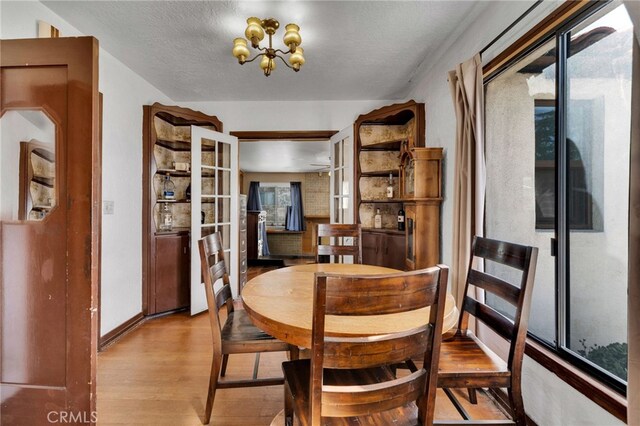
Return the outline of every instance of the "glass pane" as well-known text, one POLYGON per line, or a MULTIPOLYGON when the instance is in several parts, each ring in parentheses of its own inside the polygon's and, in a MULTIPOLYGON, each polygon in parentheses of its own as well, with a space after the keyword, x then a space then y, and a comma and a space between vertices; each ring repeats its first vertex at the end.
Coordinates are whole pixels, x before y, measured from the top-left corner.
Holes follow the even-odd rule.
POLYGON ((211 166, 209 167, 215 166, 214 159, 215 149, 216 145, 216 141, 202 138, 201 143, 201 151, 202 149, 201 158, 201 164, 204 166, 211 166))
POLYGON ((568 206, 570 271, 567 342, 569 348, 623 380, 627 380, 627 302, 629 162, 630 138, 633 28, 624 6, 620 6, 594 22, 588 22, 572 31, 567 66, 568 89, 567 126, 567 144, 569 163, 567 202, 568 206))
POLYGON ((343 169, 339 169, 335 171, 334 184, 334 194, 339 196, 342 183, 343 175, 343 169))
POLYGON ((55 124, 41 111, 22 110, 18 111, 13 110, 8 112, 1 118, 2 130, 0 149, 0 165, 2 188, 0 195, 0 220, 4 221, 27 220, 39 221, 45 218, 55 206, 57 194, 55 182, 56 174, 56 131, 55 124))
POLYGON ((341 160, 340 153, 340 142, 334 144, 333 164, 334 168, 336 168, 340 167, 340 158, 341 160))
POLYGON ((217 166, 224 168, 230 168, 231 162, 231 148, 229 144, 222 142, 218 142, 217 155, 217 166))
MULTIPOLYGON (((231 225, 220 225, 222 226, 217 226, 217 231, 219 231, 221 235, 223 248, 224 250, 228 250, 230 249, 230 245, 231 225)), ((227 253, 225 256, 228 257, 227 253)))
POLYGON ((341 215, 340 207, 341 199, 340 197, 334 197, 334 207, 333 218, 335 222, 340 223, 342 218, 341 215))
POLYGON ((201 206, 201 224, 210 224, 215 223, 214 207, 215 203, 213 202, 208 202, 204 203, 201 206))
POLYGON ((340 143, 341 149, 341 153, 340 166, 343 167, 344 167, 345 163, 345 148, 346 148, 345 144, 345 140, 341 140, 340 143))
POLYGON ((217 190, 216 195, 231 195, 231 171, 225 171, 219 170, 217 173, 217 190))
POLYGON ((231 198, 218 198, 216 204, 217 202, 217 221, 220 222, 227 223, 231 222, 231 198))
MULTIPOLYGON (((555 122, 553 106, 555 101, 555 40, 551 40, 534 51, 487 84, 486 89, 486 151, 487 175, 485 228, 487 237, 538 247, 539 251, 529 324, 529 331, 551 343, 556 343, 556 302, 555 261, 550 252, 550 239, 555 236, 554 231, 539 227, 537 223, 542 208, 547 216, 552 209, 554 185, 555 165, 553 160, 555 151, 554 130, 550 125, 555 122)), ((489 294, 486 303, 507 315, 512 315, 511 305, 489 294)), ((502 277, 505 273, 494 264, 487 264, 486 271, 502 277)))

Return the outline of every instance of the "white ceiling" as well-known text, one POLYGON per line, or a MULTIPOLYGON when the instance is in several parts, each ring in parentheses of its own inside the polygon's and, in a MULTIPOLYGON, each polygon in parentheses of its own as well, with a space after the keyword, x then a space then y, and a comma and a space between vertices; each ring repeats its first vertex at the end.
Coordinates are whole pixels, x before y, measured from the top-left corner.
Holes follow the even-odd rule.
POLYGON ((329 141, 252 141, 239 143, 240 169, 245 172, 276 173, 293 173, 321 171, 326 172, 329 164, 330 146, 329 141))
POLYGON ((175 101, 310 100, 369 100, 402 98, 408 83, 423 63, 437 59, 433 57, 438 48, 457 34, 456 30, 476 17, 489 2, 450 1, 208 1, 44 1, 45 5, 84 33, 96 36, 105 49, 175 101), (258 67, 258 61, 240 66, 231 54, 232 40, 243 35, 246 17, 275 17, 282 25, 273 42, 282 48, 283 26, 290 22, 299 24, 307 61, 302 70, 296 74, 281 63, 270 78, 264 77, 258 67))

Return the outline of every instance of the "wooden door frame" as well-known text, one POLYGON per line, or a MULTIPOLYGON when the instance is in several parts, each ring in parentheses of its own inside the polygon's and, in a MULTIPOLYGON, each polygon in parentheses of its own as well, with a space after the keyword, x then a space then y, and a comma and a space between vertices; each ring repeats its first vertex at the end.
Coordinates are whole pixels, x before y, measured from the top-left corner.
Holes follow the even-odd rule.
MULTIPOLYGON (((98 335, 98 294, 100 278, 101 192, 101 149, 99 145, 98 42, 94 37, 0 40, 1 63, 2 68, 21 67, 65 66, 67 71, 67 113, 66 142, 67 146, 65 158, 67 198, 58 202, 67 204, 68 225, 66 229, 67 267, 66 334, 66 409, 75 413, 83 412, 89 416, 90 424, 95 424, 94 414, 96 409, 96 374, 98 335), (92 108, 86 108, 88 102, 92 108)), ((8 106, 2 105, 1 116, 8 110, 34 107, 26 103, 8 106)), ((32 402, 47 403, 46 396, 32 402)))

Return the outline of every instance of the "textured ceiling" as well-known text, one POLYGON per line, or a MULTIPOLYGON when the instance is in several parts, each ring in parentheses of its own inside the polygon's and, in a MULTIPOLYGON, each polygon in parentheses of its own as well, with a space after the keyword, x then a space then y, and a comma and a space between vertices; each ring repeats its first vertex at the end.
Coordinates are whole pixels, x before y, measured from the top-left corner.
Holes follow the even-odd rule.
POLYGON ((43 1, 45 5, 84 33, 98 37, 101 46, 175 101, 322 100, 399 99, 418 67, 436 51, 458 27, 478 15, 488 2, 451 1, 285 1, 242 1, 43 1), (281 29, 275 34, 274 45, 282 46, 283 26, 290 22, 299 24, 307 61, 301 72, 295 73, 281 64, 270 78, 263 77, 256 62, 240 66, 231 54, 233 38, 243 36, 246 17, 274 17, 280 21, 281 29))
POLYGON ((240 143, 240 169, 246 172, 277 173, 293 173, 322 171, 326 172, 329 164, 330 146, 328 141, 253 141, 240 143))

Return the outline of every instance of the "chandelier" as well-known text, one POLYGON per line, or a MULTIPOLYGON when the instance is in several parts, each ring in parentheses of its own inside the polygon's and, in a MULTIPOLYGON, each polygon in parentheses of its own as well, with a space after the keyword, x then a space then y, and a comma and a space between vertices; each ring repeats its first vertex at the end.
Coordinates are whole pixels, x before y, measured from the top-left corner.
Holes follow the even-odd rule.
POLYGON ((298 25, 292 23, 285 26, 286 31, 283 38, 284 44, 288 47, 288 51, 273 48, 272 42, 272 38, 280 24, 277 20, 270 18, 262 20, 255 17, 251 17, 247 19, 247 27, 245 31, 246 38, 235 38, 232 53, 241 65, 248 62, 252 62, 261 56, 260 67, 266 76, 269 76, 276 67, 276 58, 280 58, 285 65, 297 72, 298 72, 305 61, 303 48, 299 47, 301 43, 300 29, 298 25), (251 53, 248 47, 248 40, 251 40, 251 46, 261 52, 251 59, 247 59, 251 53), (269 38, 268 47, 260 47, 258 43, 264 39, 265 31, 269 38), (284 55, 290 55, 287 62, 284 55))

